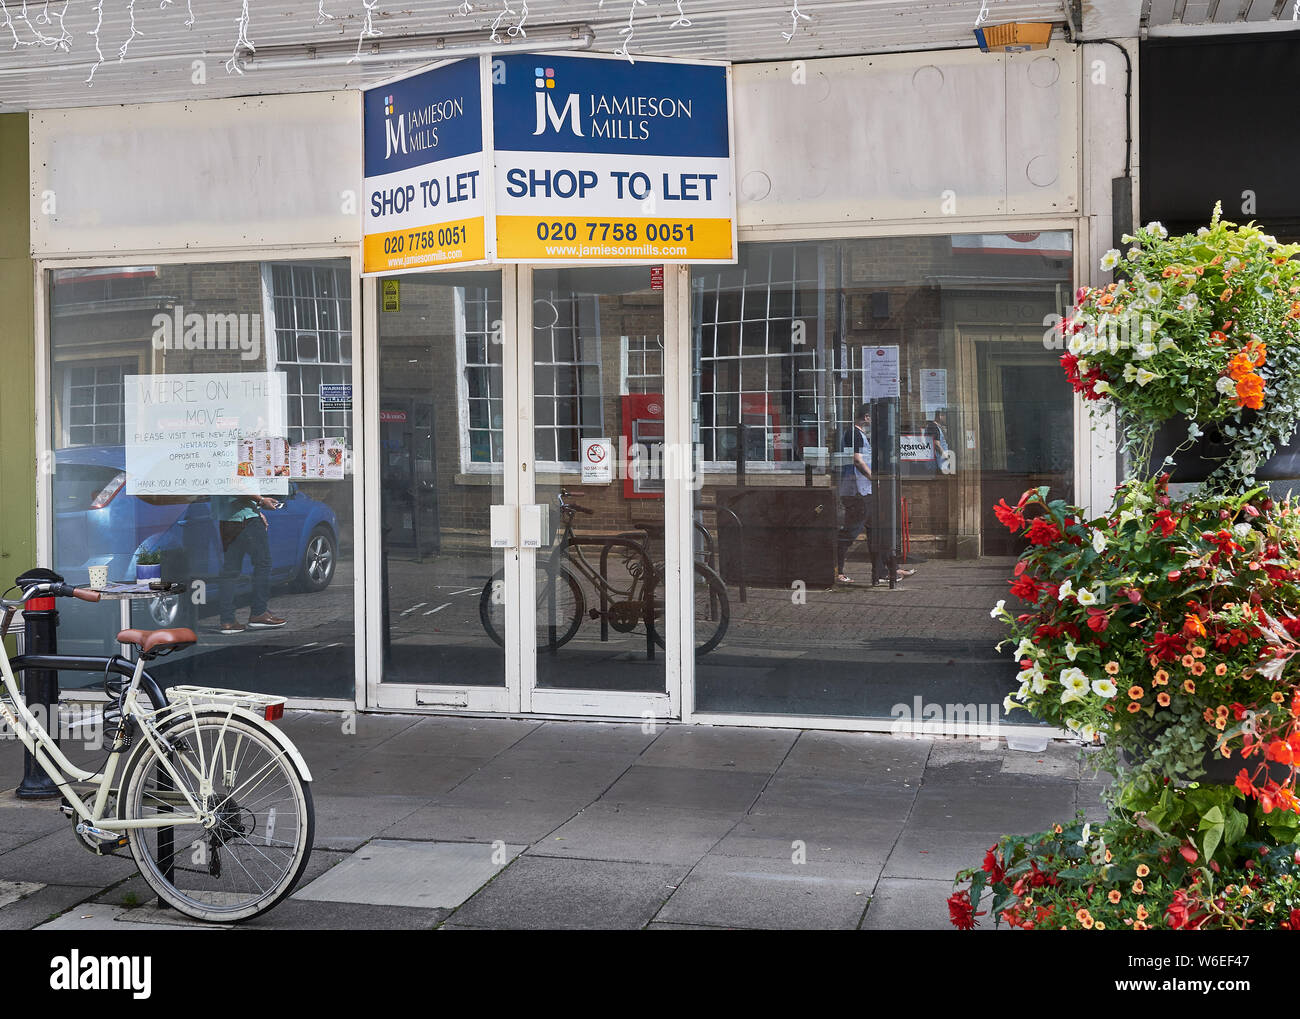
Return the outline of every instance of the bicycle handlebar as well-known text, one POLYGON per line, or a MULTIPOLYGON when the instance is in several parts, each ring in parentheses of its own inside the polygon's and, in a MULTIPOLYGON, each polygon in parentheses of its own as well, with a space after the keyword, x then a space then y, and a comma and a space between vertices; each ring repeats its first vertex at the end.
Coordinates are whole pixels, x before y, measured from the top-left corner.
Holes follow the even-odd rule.
POLYGON ((101 598, 101 592, 88 588, 79 588, 63 583, 37 583, 24 588, 20 602, 25 603, 33 598, 50 597, 73 597, 83 601, 98 602, 101 598))
POLYGON ((592 515, 593 511, 588 508, 564 501, 570 494, 566 489, 562 489, 557 496, 557 501, 561 509, 577 513, 582 513, 588 515, 592 515))

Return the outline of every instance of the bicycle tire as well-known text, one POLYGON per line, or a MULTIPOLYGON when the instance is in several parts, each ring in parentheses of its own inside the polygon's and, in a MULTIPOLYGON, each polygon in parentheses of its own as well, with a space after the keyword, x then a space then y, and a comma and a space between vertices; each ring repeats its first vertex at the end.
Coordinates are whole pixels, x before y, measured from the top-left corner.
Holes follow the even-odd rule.
MULTIPOLYGON (((707 654, 716 648, 728 630, 730 618, 729 600, 725 585, 716 572, 704 564, 696 562, 694 568, 696 577, 695 590, 696 610, 694 614, 694 632, 697 638, 695 653, 697 657, 707 654), (710 611, 701 619, 699 608, 702 595, 707 596, 710 611), (703 641, 697 640, 702 633, 708 633, 703 641)), ((662 590, 663 576, 658 574, 655 580, 652 595, 654 599, 655 621, 662 617, 665 606, 662 590)), ((652 625, 652 637, 660 648, 666 648, 665 640, 657 625, 652 625)))
MULTIPOLYGON (((172 762, 175 769, 197 795, 197 779, 189 767, 210 766, 214 783, 212 806, 218 813, 217 823, 207 829, 196 819, 172 827, 126 829, 131 852, 143 878, 163 901, 185 915, 210 923, 237 923, 267 912, 292 892, 307 866, 314 836, 314 808, 310 788, 280 744, 255 724, 216 709, 174 718, 161 729, 175 756, 189 759, 172 762), (216 775, 218 760, 224 765, 221 775, 216 775), (170 840, 170 855, 163 840, 170 840)), ((175 811, 181 799, 151 744, 143 742, 128 764, 120 789, 118 808, 121 818, 138 819, 175 811)))
MULTIPOLYGON (((567 599, 561 594, 561 605, 557 605, 557 621, 555 647, 563 646, 575 636, 585 615, 585 600, 579 580, 565 567, 561 567, 558 575, 560 584, 568 593, 567 599), (571 610, 561 607, 566 602, 571 605, 571 610)), ((497 583, 504 585, 504 570, 498 570, 486 583, 481 593, 479 607, 481 624, 491 639, 499 646, 504 647, 502 628, 493 617, 493 607, 499 603, 493 600, 497 583)), ((539 570, 536 575, 538 585, 537 604, 537 650, 549 648, 549 622, 545 617, 545 595, 544 574, 539 570)))

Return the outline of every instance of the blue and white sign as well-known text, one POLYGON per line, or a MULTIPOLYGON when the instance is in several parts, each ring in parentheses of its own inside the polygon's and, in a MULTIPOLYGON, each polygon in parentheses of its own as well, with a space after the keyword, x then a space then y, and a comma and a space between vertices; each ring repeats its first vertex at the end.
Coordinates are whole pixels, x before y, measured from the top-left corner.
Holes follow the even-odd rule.
POLYGON ((482 65, 478 57, 456 61, 364 91, 364 185, 363 270, 367 275, 483 261, 490 251, 486 229, 488 201, 487 159, 484 150, 482 65))
POLYGON ((632 64, 620 56, 519 54, 495 57, 492 79, 495 217, 498 261, 718 262, 735 260, 735 195, 730 128, 730 71, 727 65, 644 59, 632 64))

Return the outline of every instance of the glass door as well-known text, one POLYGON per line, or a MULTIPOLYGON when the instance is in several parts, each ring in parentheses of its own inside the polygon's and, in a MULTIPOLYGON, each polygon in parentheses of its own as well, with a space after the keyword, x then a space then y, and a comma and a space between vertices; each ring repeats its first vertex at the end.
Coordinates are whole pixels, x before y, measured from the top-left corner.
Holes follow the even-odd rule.
POLYGON ((378 676, 370 701, 381 707, 518 711, 518 683, 507 680, 517 670, 518 652, 508 650, 516 635, 507 618, 511 587, 517 577, 517 552, 509 535, 492 536, 492 507, 518 501, 514 467, 515 356, 508 323, 513 317, 513 280, 499 271, 419 273, 380 279, 376 289, 378 380, 378 585, 378 676))
POLYGON ((665 494, 682 480, 667 454, 666 413, 675 397, 669 391, 664 271, 643 267, 535 269, 521 285, 521 380, 531 384, 532 448, 520 481, 540 520, 538 547, 524 549, 521 572, 529 601, 522 624, 525 656, 535 667, 525 670, 523 709, 544 713, 666 718, 678 714, 676 671, 671 665, 676 649, 673 534, 665 512, 665 494))

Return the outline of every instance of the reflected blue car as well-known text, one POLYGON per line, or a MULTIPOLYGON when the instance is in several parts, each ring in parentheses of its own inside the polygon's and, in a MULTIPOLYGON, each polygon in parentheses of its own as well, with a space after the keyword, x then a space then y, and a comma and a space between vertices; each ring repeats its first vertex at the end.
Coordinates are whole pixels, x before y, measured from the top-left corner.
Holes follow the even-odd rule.
MULTIPOLYGON (((173 502, 127 495, 124 446, 85 446, 56 450, 53 483, 55 568, 69 583, 85 584, 90 566, 107 564, 110 581, 134 582, 138 555, 149 550, 162 553, 162 577, 188 584, 201 578, 207 586, 207 604, 217 604, 222 553, 218 527, 206 497, 193 502, 173 502)), ((282 509, 266 512, 272 561, 272 584, 310 592, 326 589, 334 576, 338 546, 338 527, 335 511, 291 482, 282 509)), ((149 612, 158 626, 187 625, 193 621, 191 599, 179 596, 152 600, 149 612)), ((242 592, 251 581, 251 564, 246 559, 239 583, 242 592)))

